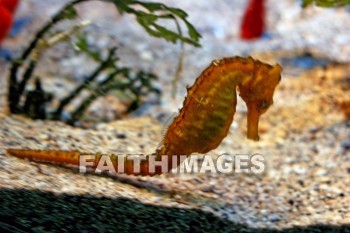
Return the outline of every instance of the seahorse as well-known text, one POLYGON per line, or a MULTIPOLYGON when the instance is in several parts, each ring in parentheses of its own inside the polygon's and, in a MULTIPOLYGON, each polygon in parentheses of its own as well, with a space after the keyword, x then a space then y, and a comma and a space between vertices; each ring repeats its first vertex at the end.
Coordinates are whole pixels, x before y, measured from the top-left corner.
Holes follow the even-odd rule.
MULTIPOLYGON (((169 172, 172 168, 176 167, 181 163, 180 156, 189 156, 194 153, 204 154, 218 147, 222 141, 227 135, 236 110, 237 96, 237 89, 240 96, 246 104, 248 109, 247 126, 247 139, 259 140, 258 129, 259 119, 262 114, 264 114, 273 103, 273 96, 276 86, 280 83, 282 68, 279 64, 272 66, 254 59, 251 57, 244 58, 235 56, 212 61, 210 65, 199 75, 192 87, 187 87, 187 97, 185 97, 182 108, 169 126, 160 145, 153 154, 147 155, 145 160, 141 160, 139 172, 135 173, 133 160, 124 160, 125 174, 142 175, 154 175, 169 172), (169 164, 164 172, 164 167, 158 166, 151 171, 148 156, 155 156, 155 161, 161 161, 169 164), (165 155, 166 160, 162 160, 165 155)), ((75 151, 45 151, 12 149, 8 149, 7 152, 15 156, 32 160, 51 162, 75 165, 79 165, 79 157, 82 153, 75 151)), ((114 167, 118 166, 118 156, 111 156, 114 167)), ((93 167, 96 167, 101 155, 96 155, 94 159, 93 167)))

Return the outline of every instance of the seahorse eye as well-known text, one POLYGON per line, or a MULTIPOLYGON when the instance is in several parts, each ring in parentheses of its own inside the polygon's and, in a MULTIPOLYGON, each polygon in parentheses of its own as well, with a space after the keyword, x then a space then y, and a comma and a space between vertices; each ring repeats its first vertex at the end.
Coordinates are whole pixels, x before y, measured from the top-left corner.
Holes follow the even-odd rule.
POLYGON ((270 106, 269 101, 265 100, 263 101, 262 101, 260 105, 260 109, 266 109, 270 106))

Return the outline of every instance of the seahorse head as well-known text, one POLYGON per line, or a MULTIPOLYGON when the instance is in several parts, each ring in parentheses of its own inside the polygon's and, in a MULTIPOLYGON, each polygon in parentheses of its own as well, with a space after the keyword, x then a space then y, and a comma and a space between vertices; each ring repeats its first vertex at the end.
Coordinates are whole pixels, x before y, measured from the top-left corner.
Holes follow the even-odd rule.
POLYGON ((282 67, 277 64, 274 66, 267 65, 262 63, 258 63, 255 68, 254 73, 243 78, 241 83, 239 85, 239 90, 241 98, 245 101, 248 109, 248 128, 247 137, 254 140, 259 140, 258 131, 258 127, 259 117, 268 110, 268 109, 273 103, 273 95, 276 87, 281 79, 281 75, 282 67))

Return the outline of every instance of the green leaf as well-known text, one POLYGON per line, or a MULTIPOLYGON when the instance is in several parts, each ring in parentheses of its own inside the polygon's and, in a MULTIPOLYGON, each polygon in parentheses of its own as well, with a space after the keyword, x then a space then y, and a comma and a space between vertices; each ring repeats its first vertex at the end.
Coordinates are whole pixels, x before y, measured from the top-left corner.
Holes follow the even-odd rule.
MULTIPOLYGON (((187 27, 189 32, 190 37, 193 41, 198 42, 201 37, 201 36, 194 27, 194 26, 187 21, 185 21, 187 27)), ((199 47, 200 45, 199 43, 195 43, 195 46, 199 47)))
POLYGON ((184 11, 180 9, 176 8, 169 8, 167 7, 166 9, 173 14, 177 16, 182 19, 184 19, 188 17, 188 14, 184 11))
POLYGON ((74 47, 75 50, 86 53, 89 57, 98 62, 100 62, 102 61, 101 57, 102 57, 100 53, 97 51, 93 51, 89 46, 86 37, 86 33, 80 33, 77 37, 77 41, 73 41, 72 43, 74 47))
POLYGON ((306 7, 312 4, 315 4, 316 6, 323 7, 329 7, 327 8, 335 7, 339 7, 343 6, 350 5, 350 0, 303 0, 302 5, 302 7, 306 7))
POLYGON ((304 8, 308 6, 313 3, 313 0, 303 0, 302 5, 303 9, 304 8))
POLYGON ((151 25, 155 24, 155 22, 158 18, 157 16, 150 14, 148 14, 143 12, 139 12, 135 15, 137 16, 137 20, 140 24, 145 25, 151 25))
MULTIPOLYGON (((159 36, 164 38, 166 40, 171 42, 176 43, 177 39, 181 38, 178 34, 165 28, 165 27, 158 25, 154 24, 156 25, 152 25, 156 28, 158 35, 159 33, 159 36)), ((182 39, 184 39, 183 37, 182 39)))
POLYGON ((152 2, 147 2, 132 0, 111 0, 115 5, 120 13, 125 13, 134 14, 138 23, 152 36, 164 39, 173 43, 175 43, 180 40, 180 41, 199 47, 199 39, 202 37, 192 24, 187 20, 188 14, 184 11, 178 8, 169 7, 164 4, 160 3, 152 2), (168 20, 173 21, 178 27, 177 20, 182 21, 186 27, 188 32, 188 36, 184 36, 177 26, 178 31, 173 31, 160 25, 157 22, 158 19, 168 20), (143 7, 143 9, 138 7, 137 6, 143 7))
POLYGON ((72 6, 71 6, 67 8, 63 13, 61 17, 65 19, 70 19, 68 20, 76 19, 78 14, 74 7, 72 6))
POLYGON ((128 6, 134 2, 134 0, 112 0, 112 1, 117 8, 120 14, 122 14, 129 11, 130 7, 128 6))
POLYGON ((136 1, 133 2, 137 4, 138 4, 144 7, 151 12, 162 10, 164 10, 164 4, 158 3, 151 3, 136 1))

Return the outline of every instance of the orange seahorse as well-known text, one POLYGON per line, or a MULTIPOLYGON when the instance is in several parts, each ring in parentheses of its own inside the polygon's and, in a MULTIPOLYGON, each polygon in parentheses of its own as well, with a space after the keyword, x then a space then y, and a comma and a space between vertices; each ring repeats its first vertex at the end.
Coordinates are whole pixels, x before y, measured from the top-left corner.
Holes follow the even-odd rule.
MULTIPOLYGON (((277 64, 273 66, 261 62, 250 57, 246 58, 236 57, 231 57, 218 60, 214 60, 200 75, 196 80, 193 86, 187 89, 188 94, 184 101, 183 106, 178 115, 169 126, 165 134, 161 145, 152 156, 155 156, 155 161, 162 161, 162 156, 166 158, 165 162, 169 165, 166 171, 162 170, 158 165, 155 170, 150 171, 149 160, 142 160, 140 164, 140 173, 134 173, 134 160, 125 160, 123 165, 125 169, 125 174, 144 175, 154 175, 169 171, 180 164, 180 158, 173 163, 172 158, 178 158, 184 155, 188 156, 194 153, 206 153, 216 148, 227 135, 235 113, 235 108, 237 100, 236 91, 238 89, 240 97, 244 100, 248 108, 247 131, 247 138, 254 140, 259 140, 258 131, 258 125, 260 116, 272 105, 274 91, 281 79, 281 66, 277 64)), ((47 151, 8 149, 7 152, 17 157, 26 158, 33 160, 67 164, 75 165, 79 165, 79 157, 82 153, 75 151, 47 151)), ((114 166, 118 166, 118 156, 110 156, 114 166)), ((96 167, 101 155, 96 155, 94 159, 93 167, 96 167)))

